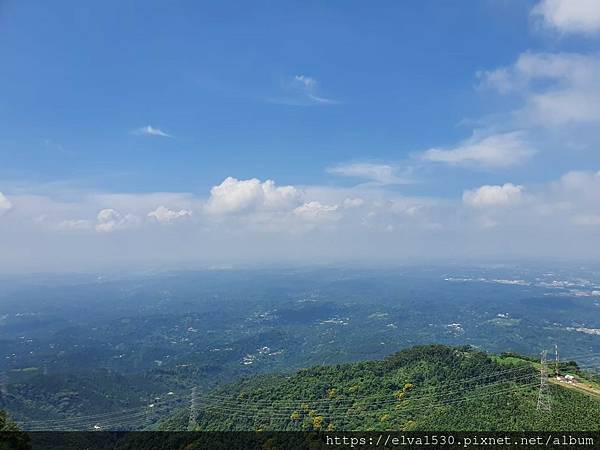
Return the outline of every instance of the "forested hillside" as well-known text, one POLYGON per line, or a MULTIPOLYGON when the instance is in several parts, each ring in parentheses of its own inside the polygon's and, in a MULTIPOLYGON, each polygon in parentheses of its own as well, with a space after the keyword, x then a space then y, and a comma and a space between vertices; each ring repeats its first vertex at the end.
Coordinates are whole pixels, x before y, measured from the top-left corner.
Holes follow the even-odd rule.
MULTIPOLYGON (((454 348, 440 345, 412 347, 381 360, 317 367, 301 370, 292 376, 265 376, 249 378, 198 398, 197 430, 206 430, 478 430, 596 430, 600 421, 600 402, 587 395, 555 385, 551 386, 552 410, 549 414, 536 411, 539 377, 539 371, 528 361, 513 361, 509 364, 469 347, 454 348)), ((161 424, 161 429, 185 429, 188 425, 188 414, 183 412, 161 424)))

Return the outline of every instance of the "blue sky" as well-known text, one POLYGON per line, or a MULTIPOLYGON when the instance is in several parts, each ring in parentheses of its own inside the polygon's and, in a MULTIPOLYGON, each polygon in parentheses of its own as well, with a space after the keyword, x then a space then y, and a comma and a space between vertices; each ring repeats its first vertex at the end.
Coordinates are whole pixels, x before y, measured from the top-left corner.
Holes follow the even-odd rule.
MULTIPOLYGON (((410 233, 442 227, 477 240, 486 238, 464 221, 465 215, 498 232, 501 214, 468 204, 469 191, 491 196, 486 207, 504 207, 511 202, 544 202, 571 171, 589 180, 591 196, 598 190, 595 175, 600 168, 599 89, 599 7, 589 0, 518 0, 386 2, 331 1, 238 2, 156 1, 4 1, 0 3, 0 53, 2 57, 0 117, 0 196, 0 225, 23 233, 23 221, 37 223, 22 240, 79 222, 77 237, 59 236, 69 246, 88 229, 90 246, 104 210, 114 210, 129 233, 140 234, 149 213, 160 207, 177 214, 164 222, 186 219, 195 239, 201 239, 217 212, 211 191, 229 177, 236 180, 229 203, 243 200, 243 206, 229 212, 245 225, 259 221, 262 233, 280 219, 264 215, 275 210, 265 180, 274 180, 276 188, 289 186, 301 193, 287 207, 298 217, 309 203, 320 219, 329 212, 338 216, 324 228, 347 226, 344 200, 362 199, 363 214, 347 220, 350 243, 362 232, 359 225, 377 215, 389 216, 399 204, 429 211, 427 221, 410 225, 410 233), (128 195, 132 203, 116 206, 97 198, 123 198, 128 195), (169 193, 169 205, 147 200, 157 193, 169 193), (259 195, 255 185, 241 182, 259 179, 259 195), (397 206, 382 213, 384 203, 397 206), (137 210, 142 203, 151 210, 137 210)), ((600 216, 587 202, 568 213, 594 228, 600 216)), ((313 219, 307 235, 299 232, 290 239, 290 252, 320 231, 313 219)), ((407 229, 403 219, 385 219, 377 223, 384 230, 407 229)), ((345 242, 331 252, 345 258, 345 242)), ((518 216, 520 222, 537 223, 535 219, 518 216)), ((99 257, 96 250, 90 250, 89 260, 99 257)))
POLYGON ((452 143, 469 135, 471 130, 459 124, 465 119, 486 113, 486 101, 474 91, 476 71, 510 63, 522 49, 543 44, 529 34, 527 9, 522 2, 472 2, 471 8, 459 8, 450 2, 384 2, 376 9, 362 2, 104 2, 93 4, 78 2, 7 2, 2 10, 3 102, 0 119, 4 129, 3 147, 15 149, 2 153, 1 165, 20 177, 45 180, 97 177, 93 187, 131 191, 206 189, 227 176, 273 178, 282 183, 330 183, 325 167, 349 160, 399 161, 418 150, 452 143), (298 74, 318 81, 319 94, 337 104, 293 104, 297 94, 291 85, 298 74), (175 139, 150 139, 129 134, 131 130, 148 124, 169 131, 175 139), (67 150, 54 149, 49 140, 67 150), (268 101, 281 98, 282 103, 268 101))

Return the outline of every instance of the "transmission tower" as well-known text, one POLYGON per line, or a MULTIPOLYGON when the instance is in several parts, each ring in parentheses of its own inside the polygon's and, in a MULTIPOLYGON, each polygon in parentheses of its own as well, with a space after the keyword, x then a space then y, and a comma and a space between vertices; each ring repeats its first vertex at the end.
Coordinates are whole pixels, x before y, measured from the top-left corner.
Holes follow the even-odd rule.
POLYGON ((555 346, 555 375, 557 379, 560 375, 560 366, 558 345, 556 343, 555 346))
POLYGON ((551 400, 549 387, 548 382, 547 357, 547 352, 545 349, 541 354, 541 358, 540 379, 540 383, 537 406, 538 411, 547 413, 551 411, 551 400))
POLYGON ((190 412, 188 426, 188 431, 194 431, 198 428, 197 418, 198 408, 197 391, 195 387, 193 387, 191 395, 190 412))

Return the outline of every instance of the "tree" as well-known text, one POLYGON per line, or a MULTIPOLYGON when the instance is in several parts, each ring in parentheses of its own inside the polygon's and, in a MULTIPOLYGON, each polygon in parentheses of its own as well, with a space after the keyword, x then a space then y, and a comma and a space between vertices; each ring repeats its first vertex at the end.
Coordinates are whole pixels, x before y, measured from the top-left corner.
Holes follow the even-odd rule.
POLYGON ((30 450, 29 438, 25 433, 21 432, 17 425, 9 419, 7 413, 4 411, 0 410, 0 450, 30 450))

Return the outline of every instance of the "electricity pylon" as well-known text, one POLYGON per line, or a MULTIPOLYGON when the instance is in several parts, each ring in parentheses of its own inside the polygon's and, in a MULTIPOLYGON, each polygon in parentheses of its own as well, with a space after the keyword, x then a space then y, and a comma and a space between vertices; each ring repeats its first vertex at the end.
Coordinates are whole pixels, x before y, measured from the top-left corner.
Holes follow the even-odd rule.
POLYGON ((194 431, 198 428, 197 417, 198 407, 197 396, 197 392, 195 386, 192 390, 190 408, 190 412, 188 426, 188 431, 194 431))
POLYGON ((560 365, 559 358, 559 353, 558 346, 559 345, 555 344, 555 376, 558 378, 560 374, 560 368, 559 363, 560 365))
POLYGON ((541 354, 541 359, 539 395, 538 393, 537 411, 549 413, 551 410, 551 400, 549 387, 548 382, 547 357, 547 352, 545 349, 541 354))

